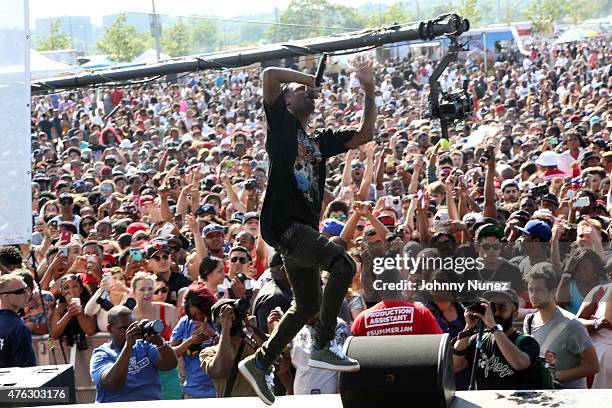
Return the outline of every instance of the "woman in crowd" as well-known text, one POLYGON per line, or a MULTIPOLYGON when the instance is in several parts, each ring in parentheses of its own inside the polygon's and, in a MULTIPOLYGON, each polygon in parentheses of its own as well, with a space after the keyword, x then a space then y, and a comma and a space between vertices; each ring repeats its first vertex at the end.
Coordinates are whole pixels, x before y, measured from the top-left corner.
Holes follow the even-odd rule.
POLYGON ((91 215, 86 215, 88 216, 83 216, 80 223, 80 233, 81 237, 85 240, 89 237, 90 232, 94 229, 95 223, 97 222, 96 218, 91 215))
POLYGON ((214 398, 216 394, 215 387, 211 380, 200 366, 199 354, 201 350, 215 343, 216 334, 211 319, 211 308, 217 300, 215 294, 202 283, 195 283, 189 287, 184 299, 185 316, 181 317, 172 334, 171 343, 178 358, 182 357, 185 374, 185 380, 183 384, 183 395, 184 399, 195 398, 214 398))
POLYGON ((98 331, 107 332, 107 318, 108 310, 114 306, 119 305, 124 305, 130 296, 130 291, 126 284, 125 277, 122 268, 116 267, 104 273, 99 287, 85 306, 84 313, 89 316, 96 316, 98 331))
POLYGON ((605 276, 606 270, 602 259, 598 253, 588 248, 577 248, 571 253, 558 286, 556 296, 558 305, 575 314, 577 313, 586 295, 596 286, 605 282, 605 276))
POLYGON ((73 274, 68 274, 59 279, 60 294, 51 318, 51 337, 55 339, 66 338, 69 345, 76 344, 79 349, 83 349, 87 348, 85 335, 93 335, 96 331, 96 321, 94 316, 88 316, 83 313, 83 305, 86 305, 91 296, 88 289, 77 275, 73 274))
MULTIPOLYGON (((176 323, 176 311, 173 305, 166 303, 154 302, 153 299, 155 283, 157 279, 155 275, 144 272, 137 272, 134 276, 131 282, 131 287, 133 295, 136 301, 136 305, 134 309, 134 319, 139 320, 145 319, 152 320, 162 320, 164 327, 161 336, 164 340, 169 341, 174 327, 176 323)), ((162 384, 162 399, 180 399, 182 396, 180 383, 177 368, 169 371, 160 372, 160 380, 162 384)))
POLYGON ((218 292, 218 286, 222 284, 225 278, 223 261, 219 258, 212 256, 206 256, 200 265, 199 272, 199 277, 198 281, 202 283, 216 295, 218 292))

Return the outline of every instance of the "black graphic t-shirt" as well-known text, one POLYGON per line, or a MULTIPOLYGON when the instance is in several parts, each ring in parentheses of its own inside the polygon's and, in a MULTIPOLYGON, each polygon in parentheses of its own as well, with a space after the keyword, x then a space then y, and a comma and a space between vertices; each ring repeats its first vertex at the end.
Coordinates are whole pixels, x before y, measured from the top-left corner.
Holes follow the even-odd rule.
POLYGON ((292 222, 300 222, 318 229, 318 225, 323 197, 326 177, 326 160, 330 157, 348 151, 344 144, 351 140, 356 130, 338 130, 326 129, 309 135, 304 130, 299 121, 286 107, 284 95, 282 93, 272 106, 264 103, 268 129, 267 133, 266 148, 269 158, 268 184, 261 214, 261 232, 264 239, 270 246, 276 246, 280 237, 292 222))
MULTIPOLYGON (((534 385, 530 383, 531 374, 531 370, 535 369, 535 363, 539 355, 539 345, 533 337, 529 337, 521 341, 519 349, 529 355, 530 361, 530 366, 526 369, 517 372, 507 361, 494 341, 494 336, 486 332, 483 336, 483 341, 482 350, 477 362, 476 373, 476 390, 527 389, 531 389, 534 385)), ((476 336, 473 336, 467 349, 466 357, 471 371, 475 349, 476 336)), ((507 337, 515 344, 520 333, 516 332, 507 337)))

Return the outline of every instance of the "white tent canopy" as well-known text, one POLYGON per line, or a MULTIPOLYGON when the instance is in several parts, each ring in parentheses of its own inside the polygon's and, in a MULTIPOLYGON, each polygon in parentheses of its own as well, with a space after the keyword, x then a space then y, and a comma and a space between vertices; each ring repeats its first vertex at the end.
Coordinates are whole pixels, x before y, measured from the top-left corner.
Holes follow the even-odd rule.
POLYGON ((31 79, 42 79, 60 75, 77 74, 81 72, 80 68, 51 59, 31 49, 30 54, 30 61, 31 79))
MULTIPOLYGON (((157 53, 156 50, 152 49, 148 49, 140 55, 134 59, 133 63, 141 63, 156 62, 158 61, 157 57, 157 53)), ((160 53, 160 59, 158 60, 167 60, 172 58, 168 55, 164 53, 160 53)))

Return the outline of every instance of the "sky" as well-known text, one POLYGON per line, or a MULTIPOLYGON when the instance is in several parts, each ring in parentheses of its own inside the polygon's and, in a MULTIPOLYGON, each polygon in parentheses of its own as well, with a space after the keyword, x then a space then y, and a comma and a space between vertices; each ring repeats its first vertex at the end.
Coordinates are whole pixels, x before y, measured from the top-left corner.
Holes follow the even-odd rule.
MULTIPOLYGON (((29 0, 30 24, 33 29, 35 19, 67 15, 74 16, 92 16, 94 24, 101 25, 102 16, 119 12, 151 12, 153 4, 151 0, 42 0, 29 0)), ((167 14, 175 16, 180 15, 207 14, 229 18, 234 16, 241 15, 273 12, 275 6, 282 10, 289 4, 290 0, 229 0, 225 1, 211 0, 155 0, 156 11, 163 14, 167 14)), ((330 0, 330 2, 343 5, 358 6, 370 2, 376 3, 393 4, 398 0, 330 0)))

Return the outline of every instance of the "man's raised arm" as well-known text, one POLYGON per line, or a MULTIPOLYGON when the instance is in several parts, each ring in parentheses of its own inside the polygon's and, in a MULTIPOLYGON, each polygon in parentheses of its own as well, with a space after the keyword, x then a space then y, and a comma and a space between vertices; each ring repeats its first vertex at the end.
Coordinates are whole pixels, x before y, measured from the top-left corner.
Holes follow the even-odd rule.
POLYGON ((355 60, 357 80, 358 79, 365 94, 364 107, 359 130, 355 134, 350 141, 345 143, 346 148, 350 149, 354 149, 372 140, 374 133, 374 128, 378 112, 375 102, 374 90, 375 92, 374 78, 372 70, 372 61, 359 58, 355 60))
POLYGON ((263 100, 269 105, 273 105, 276 100, 282 91, 281 84, 294 82, 305 85, 309 87, 315 88, 315 76, 306 74, 293 70, 284 68, 268 67, 263 72, 263 100))

